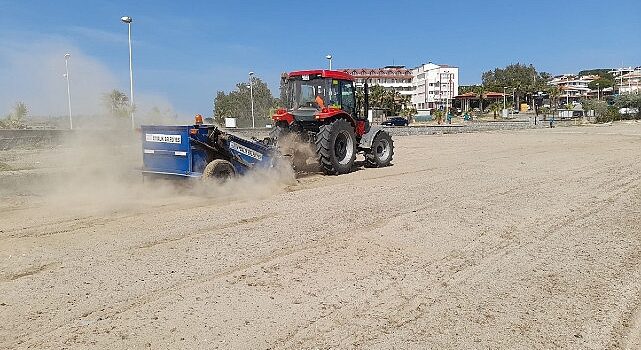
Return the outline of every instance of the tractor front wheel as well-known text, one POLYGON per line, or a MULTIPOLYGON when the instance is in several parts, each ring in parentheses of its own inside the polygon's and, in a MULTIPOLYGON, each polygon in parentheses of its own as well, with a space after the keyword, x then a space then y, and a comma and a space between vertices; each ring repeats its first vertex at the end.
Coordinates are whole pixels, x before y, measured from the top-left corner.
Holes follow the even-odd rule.
POLYGON ((230 179, 234 177, 236 173, 234 166, 228 161, 221 159, 216 159, 208 163, 203 172, 202 179, 205 181, 209 181, 214 180, 221 183, 225 182, 230 179))
POLYGON ((365 165, 368 167, 382 167, 389 166, 392 160, 394 152, 394 147, 393 142, 391 137, 388 133, 384 131, 380 131, 375 137, 372 143, 371 149, 365 154, 365 165))
POLYGON ((316 138, 316 151, 320 165, 324 173, 332 175, 348 173, 352 170, 356 155, 356 140, 353 126, 347 121, 342 119, 338 119, 330 123, 321 126, 316 138))
POLYGON ((269 137, 272 141, 273 144, 277 144, 279 138, 282 138, 286 136, 289 131, 288 128, 286 128, 280 125, 275 125, 269 132, 269 137))

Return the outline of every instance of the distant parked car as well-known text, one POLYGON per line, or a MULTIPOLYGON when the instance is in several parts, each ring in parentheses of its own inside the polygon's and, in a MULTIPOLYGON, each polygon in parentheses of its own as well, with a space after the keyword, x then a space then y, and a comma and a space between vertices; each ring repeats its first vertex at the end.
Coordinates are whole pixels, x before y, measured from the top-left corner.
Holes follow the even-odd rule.
POLYGON ((619 111, 620 114, 636 114, 638 113, 638 109, 636 108, 620 108, 619 111))
POLYGON ((382 125, 389 126, 407 126, 409 123, 408 119, 401 117, 392 117, 381 123, 382 125))

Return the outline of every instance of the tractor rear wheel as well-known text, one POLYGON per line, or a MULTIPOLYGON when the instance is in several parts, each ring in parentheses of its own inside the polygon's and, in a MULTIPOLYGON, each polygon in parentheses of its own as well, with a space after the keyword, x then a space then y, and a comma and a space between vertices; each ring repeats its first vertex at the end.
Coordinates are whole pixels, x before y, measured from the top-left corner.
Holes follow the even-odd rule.
POLYGON ((216 159, 208 163, 203 172, 202 178, 204 181, 208 181, 215 180, 222 183, 234 177, 236 174, 235 168, 233 166, 229 161, 221 159, 216 159))
POLYGON ((342 119, 338 119, 328 124, 322 125, 316 137, 316 151, 321 168, 327 174, 334 175, 347 173, 351 171, 356 157, 356 140, 353 126, 347 121, 342 119))
POLYGON ((382 167, 389 166, 392 160, 394 152, 394 147, 393 142, 391 137, 388 133, 384 131, 380 131, 375 137, 373 141, 370 149, 365 155, 365 165, 368 167, 382 167))

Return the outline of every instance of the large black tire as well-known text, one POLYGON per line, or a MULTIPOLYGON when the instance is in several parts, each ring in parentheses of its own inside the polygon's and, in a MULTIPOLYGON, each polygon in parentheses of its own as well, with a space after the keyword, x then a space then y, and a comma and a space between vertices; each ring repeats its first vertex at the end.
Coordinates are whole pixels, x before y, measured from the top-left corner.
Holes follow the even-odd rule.
POLYGON ((202 179, 207 182, 214 180, 221 183, 233 178, 236 174, 235 168, 233 166, 230 162, 222 159, 216 159, 208 163, 203 172, 202 179))
POLYGON ((351 171, 356 157, 356 141, 353 126, 347 121, 342 119, 338 119, 329 124, 322 125, 317 135, 315 145, 320 166, 324 173, 331 175, 343 174, 351 171))
POLYGON ((277 125, 272 128, 269 132, 269 137, 272 141, 273 144, 277 144, 279 138, 284 137, 289 131, 289 129, 282 126, 277 125))
POLYGON ((392 160, 394 152, 394 148, 393 141, 390 135, 385 131, 380 131, 375 137, 372 143, 372 145, 369 151, 365 153, 365 165, 368 167, 384 167, 389 166, 392 160))

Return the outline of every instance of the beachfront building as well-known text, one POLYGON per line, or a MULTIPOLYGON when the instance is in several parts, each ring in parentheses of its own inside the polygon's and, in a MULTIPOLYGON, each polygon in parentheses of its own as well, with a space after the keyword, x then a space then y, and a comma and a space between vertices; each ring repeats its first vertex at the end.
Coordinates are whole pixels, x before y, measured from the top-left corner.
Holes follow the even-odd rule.
POLYGON ((636 93, 641 92, 641 67, 631 68, 621 68, 609 72, 613 74, 615 81, 615 90, 619 93, 636 93))
POLYGON ((421 65, 411 70, 413 90, 411 102, 413 106, 421 113, 421 111, 428 111, 432 109, 446 109, 451 106, 453 98, 457 95, 459 84, 459 68, 453 66, 429 62, 421 65))

